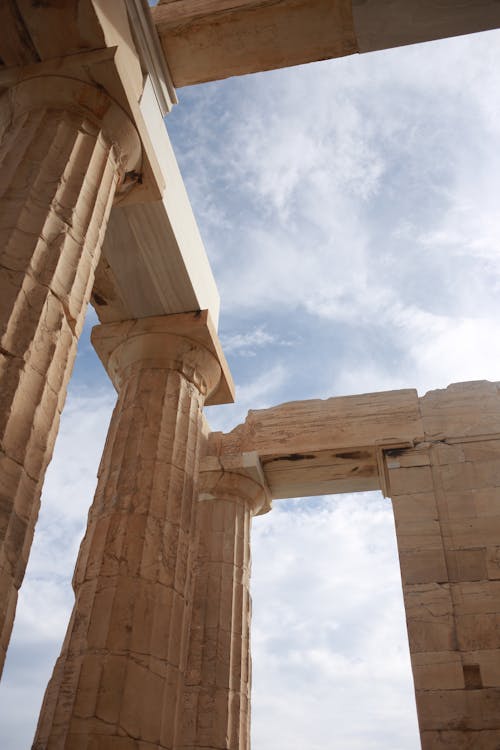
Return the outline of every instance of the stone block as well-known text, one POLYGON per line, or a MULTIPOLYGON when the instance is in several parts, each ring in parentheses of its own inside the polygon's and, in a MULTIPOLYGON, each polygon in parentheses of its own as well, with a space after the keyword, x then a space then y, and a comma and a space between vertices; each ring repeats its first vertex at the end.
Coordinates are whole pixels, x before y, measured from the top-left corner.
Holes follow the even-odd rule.
POLYGON ((477 489, 472 492, 473 501, 477 516, 481 517, 500 516, 500 487, 489 487, 487 488, 477 489))
POLYGON ((461 446, 466 462, 476 462, 500 460, 500 439, 492 439, 490 440, 475 440, 468 442, 462 443, 461 446))
POLYGON ((433 462, 443 466, 450 464, 453 465, 465 461, 465 454, 463 450, 463 446, 460 444, 450 444, 443 442, 434 444, 430 449, 433 457, 433 462))
POLYGON ((469 731, 465 730, 453 731, 423 731, 421 734, 422 750, 498 750, 500 747, 500 729, 498 730, 489 730, 469 731))
POLYGON ((500 689, 482 689, 478 690, 417 690, 416 695, 420 727, 422 731, 437 730, 464 730, 475 731, 500 729, 500 689))
POLYGON ((450 509, 447 521, 442 523, 443 531, 443 535, 447 534, 453 542, 453 546, 457 548, 465 548, 489 546, 496 545, 500 538, 500 516, 493 516, 473 518, 456 518, 450 509))
POLYGON ((487 461, 500 459, 500 440, 494 438, 489 440, 471 440, 463 442, 450 443, 438 443, 431 447, 432 455, 437 457, 437 463, 442 466, 449 464, 454 464, 466 462, 487 461))
POLYGON ((494 649, 490 650, 479 650, 468 652, 461 652, 464 666, 471 665, 478 665, 480 670, 481 683, 483 688, 500 688, 500 649, 494 649))
POLYGON ((391 496, 405 495, 419 493, 431 492, 433 489, 433 480, 430 467, 426 466, 418 466, 420 467, 399 468, 389 469, 389 487, 391 496))
POLYGON ((492 613, 484 613, 480 614, 456 615, 456 630, 459 648, 464 651, 485 650, 491 650, 500 649, 500 614, 492 613))
POLYGON ((449 579, 452 582, 467 581, 480 581, 487 578, 487 570, 486 547, 479 547, 477 548, 455 549, 446 549, 446 557, 449 579))
POLYGON ((485 381, 470 382, 453 384, 444 389, 431 391, 419 400, 420 411, 426 436, 430 439, 497 434, 500 415, 500 405, 499 388, 497 383, 485 381))
POLYGON ((496 456, 493 460, 475 461, 469 461, 462 463, 445 465, 440 469, 441 483, 443 488, 446 492, 450 492, 479 489, 483 488, 500 486, 500 462, 496 456))
POLYGON ((416 690, 433 690, 460 689, 464 688, 464 677, 460 653, 456 651, 432 652, 416 653, 412 655, 412 668, 416 690))
POLYGON ((448 581, 448 573, 443 549, 436 545, 436 548, 426 549, 407 549, 399 551, 399 557, 402 581, 407 584, 444 583, 448 581))
POLYGON ((457 650, 457 645, 452 604, 449 585, 431 584, 422 584, 404 585, 404 594, 409 642, 412 656, 420 652, 452 652, 457 650))
POLYGON ((475 491, 470 490, 468 491, 456 491, 446 492, 441 501, 441 516, 440 520, 443 525, 449 520, 474 518, 478 515, 474 500, 475 491))
POLYGON ((493 581, 486 580, 477 582, 459 582, 451 584, 451 589, 455 610, 457 614, 487 614, 500 612, 500 581, 493 581))
POLYGON ((438 520, 438 512, 434 492, 427 493, 404 494, 392 497, 392 502, 396 524, 402 525, 406 522, 432 520, 438 520))
POLYGON ((398 547, 400 551, 417 550, 432 550, 441 549, 443 545, 439 521, 435 519, 428 519, 413 521, 402 521, 396 517, 396 528, 398 547))

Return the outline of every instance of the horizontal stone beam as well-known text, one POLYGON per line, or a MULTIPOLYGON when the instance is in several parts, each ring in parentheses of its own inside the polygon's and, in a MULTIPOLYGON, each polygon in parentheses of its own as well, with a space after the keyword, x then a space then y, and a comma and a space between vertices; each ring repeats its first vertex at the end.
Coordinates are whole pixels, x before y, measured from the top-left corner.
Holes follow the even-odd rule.
POLYGON ((500 4, 495 0, 416 0, 162 0, 152 11, 174 84, 178 87, 238 75, 284 67, 361 52, 366 52, 492 29, 500 26, 500 4))
POLYGON ((267 456, 262 460, 263 471, 272 497, 276 499, 376 490, 380 488, 377 454, 375 448, 349 451, 318 451, 302 454, 277 455, 267 456))
POLYGON ((424 435, 417 392, 411 389, 317 400, 297 401, 262 410, 250 411, 245 422, 227 434, 213 433, 210 439, 210 453, 221 456, 236 455, 255 451, 259 456, 272 497, 281 498, 385 489, 381 458, 382 451, 416 444, 424 439, 424 435))
POLYGON ((106 323, 135 318, 182 313, 207 309, 217 329, 219 316, 220 298, 180 171, 161 114, 151 82, 147 79, 141 101, 141 108, 157 158, 164 188, 160 200, 124 201, 113 207, 104 240, 102 260, 97 270, 92 301, 101 322, 106 323))

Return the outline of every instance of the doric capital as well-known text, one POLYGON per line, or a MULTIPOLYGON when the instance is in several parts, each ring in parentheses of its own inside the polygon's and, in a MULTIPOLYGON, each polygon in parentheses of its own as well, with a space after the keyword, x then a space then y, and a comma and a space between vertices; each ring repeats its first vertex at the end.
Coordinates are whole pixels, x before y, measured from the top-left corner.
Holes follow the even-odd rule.
POLYGON ((97 128, 115 149, 123 172, 141 172, 141 142, 133 122, 126 113, 103 89, 77 79, 55 75, 40 75, 22 79, 7 89, 0 98, 0 132, 12 126, 14 122, 36 110, 62 110, 70 116, 82 117, 97 128))
POLYGON ((236 455, 216 456, 206 456, 201 460, 200 469, 200 486, 199 498, 200 502, 211 500, 227 500, 244 503, 250 507, 252 515, 260 515, 270 511, 272 501, 269 489, 267 485, 258 454, 255 451, 236 455))
POLYGON ((213 329, 207 311, 158 316, 96 326, 92 332, 92 342, 116 389, 120 390, 122 383, 135 371, 149 369, 159 369, 176 370, 196 386, 205 397, 207 404, 227 403, 233 401, 233 386, 228 367, 218 341, 217 335, 213 329))

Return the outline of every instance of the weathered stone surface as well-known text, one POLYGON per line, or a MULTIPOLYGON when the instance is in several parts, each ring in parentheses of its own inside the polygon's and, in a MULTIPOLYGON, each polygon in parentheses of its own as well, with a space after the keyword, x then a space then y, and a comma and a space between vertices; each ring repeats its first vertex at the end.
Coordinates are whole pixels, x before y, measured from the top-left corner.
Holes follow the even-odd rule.
POLYGON ((498 730, 500 706, 500 690, 492 689, 466 690, 468 689, 448 690, 433 689, 417 691, 417 707, 421 730, 453 730, 481 732, 485 730, 498 730))
POLYGON ((476 548, 471 547, 462 549, 448 549, 446 553, 446 559, 449 578, 450 582, 466 581, 478 581, 483 580, 488 577, 487 570, 486 547, 480 547, 476 548))
POLYGON ((425 433, 428 440, 435 440, 443 437, 449 438, 473 436, 477 438, 484 435, 499 435, 500 403, 499 384, 486 381, 477 381, 468 383, 457 383, 449 386, 445 389, 431 391, 419 399, 420 407, 425 433))
POLYGON ((176 87, 215 79, 304 63, 354 53, 357 49, 354 34, 350 0, 338 0, 332 3, 325 0, 283 0, 279 2, 214 2, 208 1, 194 6, 189 2, 164 3, 152 11, 159 29, 164 51, 176 87))
POLYGON ((183 707, 182 732, 177 741, 177 747, 194 749, 217 748, 228 750, 247 750, 250 745, 250 619, 251 605, 249 589, 250 565, 250 532, 252 515, 269 510, 268 494, 258 460, 254 456, 251 463, 244 458, 239 464, 208 456, 202 462, 200 477, 200 492, 197 506, 198 548, 196 562, 194 599, 183 707))
POLYGON ((495 0, 442 0, 438 3, 432 0, 332 0, 328 3, 323 0, 215 0, 162 0, 152 12, 159 31, 164 51, 176 85, 181 86, 237 75, 283 67, 360 52, 366 52, 495 28, 500 24, 500 11, 495 0))
POLYGON ((464 666, 471 665, 476 665, 479 671, 482 686, 486 688, 493 687, 497 688, 500 687, 500 649, 488 650, 477 650, 469 652, 463 651, 461 655, 464 666))
POLYGON ((419 400, 426 439, 417 450, 427 454, 429 460, 416 463, 414 450, 403 450, 395 458, 390 450, 386 457, 388 483, 393 500, 410 646, 423 748, 481 748, 496 750, 500 734, 500 560, 498 542, 500 535, 499 493, 500 475, 500 416, 497 384, 479 382, 451 386, 445 390, 432 392, 419 400))
MULTIPOLYGON (((435 583, 427 584, 405 584, 403 588, 410 649, 411 654, 432 652, 453 651, 457 650, 457 644, 453 614, 453 605, 449 586, 435 583)), ((402 571, 403 580, 405 582, 404 571, 402 571)))
POLYGON ((496 750, 500 745, 500 730, 483 730, 475 731, 461 730, 459 731, 423 731, 421 734, 422 750, 496 750))
POLYGON ((0 479, 0 672, 10 636, 18 589, 22 581, 37 515, 44 474, 51 456, 78 340, 93 284, 94 272, 115 191, 126 170, 134 163, 141 148, 135 130, 122 111, 100 90, 72 79, 53 76, 22 81, 0 97, 0 148, 2 216, 0 225, 0 461, 2 472, 0 479))
POLYGON ((220 451, 227 454, 256 450, 261 458, 274 455, 303 454, 329 449, 350 452, 387 443, 411 443, 424 437, 419 409, 419 402, 416 391, 408 389, 398 391, 364 394, 320 400, 309 400, 292 402, 266 409, 250 411, 244 423, 221 437, 220 451))
POLYGON ((424 652, 414 654, 412 662, 415 685, 415 690, 431 690, 437 686, 443 689, 463 689, 465 686, 461 655, 458 651, 424 652))
POLYGON ((130 327, 111 326, 98 328, 94 339, 120 390, 99 472, 99 481, 74 576, 76 602, 63 649, 46 694, 33 748, 118 747, 133 750, 140 746, 173 749, 185 671, 192 602, 192 570, 195 551, 195 505, 200 447, 203 436, 201 411, 205 397, 216 389, 222 371, 214 355, 195 341, 171 334, 168 320, 162 333, 159 319, 142 320, 130 336, 130 327))

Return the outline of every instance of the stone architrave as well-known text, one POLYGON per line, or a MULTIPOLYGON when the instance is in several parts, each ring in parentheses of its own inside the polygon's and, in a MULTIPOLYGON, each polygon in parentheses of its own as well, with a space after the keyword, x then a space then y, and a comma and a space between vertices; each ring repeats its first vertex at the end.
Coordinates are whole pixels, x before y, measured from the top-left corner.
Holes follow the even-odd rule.
POLYGON ((184 693, 181 735, 176 740, 175 747, 184 750, 215 748, 219 750, 247 750, 250 746, 250 690, 251 686, 250 635, 251 601, 249 589, 250 575, 250 535, 252 516, 270 510, 270 496, 257 454, 247 453, 240 456, 222 458, 207 456, 203 459, 200 472, 200 492, 197 507, 198 554, 196 559, 193 613, 184 693))
POLYGON ((76 80, 55 75, 34 77, 19 82, 0 97, 0 195, 2 202, 0 233, 0 673, 11 633, 17 598, 27 562, 37 515, 44 474, 51 455, 84 317, 94 281, 94 273, 114 196, 128 171, 138 168, 142 150, 136 130, 124 112, 101 89, 76 80))
POLYGON ((205 438, 202 428, 202 406, 224 378, 224 366, 217 354, 217 345, 206 344, 204 314, 194 313, 150 318, 100 326, 93 331, 93 342, 119 392, 102 459, 96 493, 74 575, 75 605, 63 647, 46 693, 33 748, 42 749, 111 748, 115 750, 172 749, 182 694, 192 603, 192 569, 195 550, 195 513, 200 447, 205 438))

